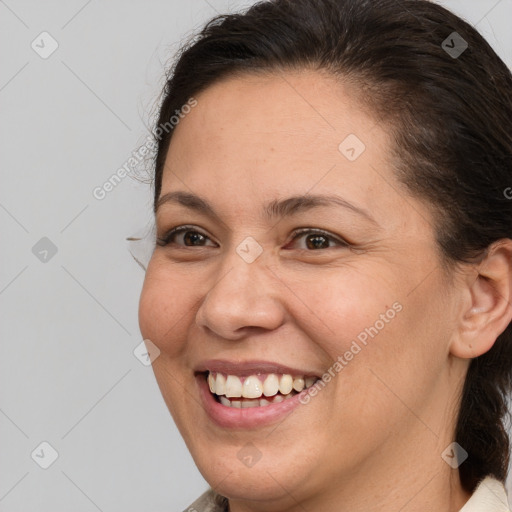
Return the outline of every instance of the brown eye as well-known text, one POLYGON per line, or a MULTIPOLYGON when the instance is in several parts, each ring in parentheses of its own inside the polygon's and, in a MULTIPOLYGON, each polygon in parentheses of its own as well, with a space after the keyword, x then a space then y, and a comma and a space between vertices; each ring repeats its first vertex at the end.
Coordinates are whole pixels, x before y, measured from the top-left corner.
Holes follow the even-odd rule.
POLYGON ((191 226, 180 226, 170 230, 166 235, 158 239, 158 244, 161 246, 165 246, 169 244, 180 245, 188 247, 204 247, 206 241, 210 240, 209 237, 198 231, 191 226))
POLYGON ((293 238, 293 242, 301 238, 305 240, 305 246, 298 248, 304 250, 309 250, 328 249, 333 247, 336 245, 348 248, 349 244, 340 238, 322 230, 315 230, 306 228, 295 232, 293 238), (330 244, 334 242, 334 246, 330 244))
POLYGON ((206 238, 200 233, 192 231, 186 231, 184 235, 183 240, 185 241, 185 245, 202 245, 202 242, 204 242, 206 238))
POLYGON ((310 249, 315 249, 328 248, 329 246, 329 238, 323 235, 308 235, 306 238, 306 244, 309 250, 310 249))

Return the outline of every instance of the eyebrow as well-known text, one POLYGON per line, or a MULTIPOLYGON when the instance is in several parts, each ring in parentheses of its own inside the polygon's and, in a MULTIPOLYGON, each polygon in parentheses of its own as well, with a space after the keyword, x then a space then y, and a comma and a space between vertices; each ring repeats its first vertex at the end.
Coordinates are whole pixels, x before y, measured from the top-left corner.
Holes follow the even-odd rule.
MULTIPOLYGON (((368 211, 351 203, 340 196, 319 194, 314 195, 306 194, 308 195, 294 196, 283 199, 273 200, 266 204, 263 209, 264 216, 269 220, 280 217, 286 217, 318 207, 332 206, 336 206, 348 209, 362 216, 373 223, 378 226, 378 224, 368 211)), ((175 203, 213 218, 221 222, 223 222, 208 201, 194 194, 180 191, 173 191, 165 194, 159 198, 155 207, 155 214, 163 204, 175 203)))

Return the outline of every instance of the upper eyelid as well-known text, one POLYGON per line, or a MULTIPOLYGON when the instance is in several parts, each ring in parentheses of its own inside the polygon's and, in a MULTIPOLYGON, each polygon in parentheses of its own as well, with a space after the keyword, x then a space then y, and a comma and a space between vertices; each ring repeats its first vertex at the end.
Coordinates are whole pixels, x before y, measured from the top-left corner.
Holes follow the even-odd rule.
POLYGON ((310 233, 318 233, 332 238, 336 240, 341 243, 349 244, 345 239, 329 231, 323 229, 317 228, 311 228, 308 227, 304 228, 297 228, 293 230, 292 235, 294 235, 294 238, 299 235, 310 233))

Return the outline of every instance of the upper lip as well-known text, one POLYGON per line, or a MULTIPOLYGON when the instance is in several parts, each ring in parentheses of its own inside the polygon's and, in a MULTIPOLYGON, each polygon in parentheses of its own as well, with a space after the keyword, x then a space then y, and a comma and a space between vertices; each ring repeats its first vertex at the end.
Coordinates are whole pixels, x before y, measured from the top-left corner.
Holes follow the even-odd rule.
POLYGON ((321 376, 317 372, 298 368, 294 368, 274 362, 258 360, 238 361, 234 361, 214 359, 215 360, 207 360, 202 362, 195 367, 195 372, 200 373, 208 371, 216 373, 222 373, 228 375, 234 375, 242 377, 257 374, 289 374, 293 376, 317 377, 321 376))

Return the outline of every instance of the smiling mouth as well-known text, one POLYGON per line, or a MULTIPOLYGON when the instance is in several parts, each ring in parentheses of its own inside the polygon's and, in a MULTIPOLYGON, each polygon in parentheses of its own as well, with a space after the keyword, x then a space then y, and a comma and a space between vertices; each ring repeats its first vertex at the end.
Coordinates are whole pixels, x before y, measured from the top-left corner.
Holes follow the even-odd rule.
POLYGON ((244 377, 216 372, 205 372, 205 376, 210 391, 217 402, 227 407, 240 408, 262 407, 281 402, 291 398, 306 389, 314 385, 318 378, 310 376, 293 376, 289 374, 255 374, 244 377))

